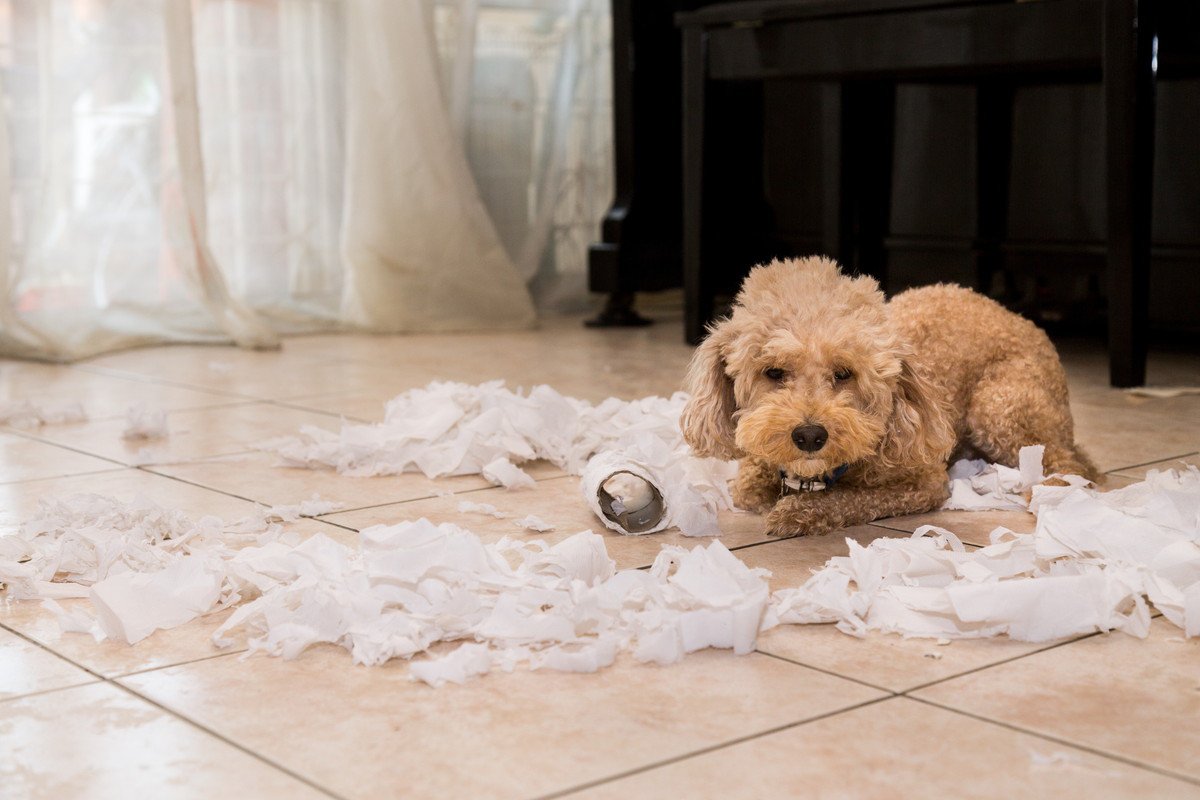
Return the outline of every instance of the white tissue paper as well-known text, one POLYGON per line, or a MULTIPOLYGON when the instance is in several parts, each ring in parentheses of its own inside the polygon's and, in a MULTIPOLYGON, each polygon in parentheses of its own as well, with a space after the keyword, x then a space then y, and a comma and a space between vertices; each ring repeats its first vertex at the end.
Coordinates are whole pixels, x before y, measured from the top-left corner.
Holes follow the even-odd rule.
POLYGON ((519 520, 514 521, 516 525, 524 529, 536 532, 548 532, 556 530, 555 526, 536 516, 531 514, 519 520))
POLYGON ((751 652, 759 633, 781 624, 831 623, 852 636, 881 632, 946 641, 1002 635, 1035 643, 1093 631, 1118 630, 1144 638, 1155 607, 1188 638, 1200 635, 1200 469, 1149 473, 1143 482, 1105 494, 1083 485, 1033 488, 1031 510, 1038 516, 1035 533, 1019 534, 998 527, 986 548, 970 549, 949 531, 927 526, 906 538, 879 538, 865 547, 847 539, 848 555, 832 558, 801 586, 768 593, 766 570, 749 568, 719 542, 696 548, 663 547, 650 570, 615 570, 601 536, 585 531, 554 544, 506 538, 488 545, 464 528, 420 520, 364 529, 352 548, 319 534, 302 541, 268 520, 227 524, 213 516, 195 520, 141 499, 126 504, 93 494, 46 501, 17 533, 0 537, 0 576, 10 600, 41 599, 64 629, 131 642, 218 609, 237 606, 213 637, 220 646, 244 643, 249 650, 293 659, 315 643, 345 647, 357 664, 379 664, 393 658, 415 659, 411 675, 434 686, 516 667, 594 672, 624 652, 641 661, 668 664, 699 648, 716 647, 751 652), (54 601, 84 597, 92 606, 65 609, 54 601))
MULTIPOLYGON (((395 658, 411 658, 441 643, 468 642, 448 654, 413 663, 412 676, 433 685, 461 681, 497 668, 511 670, 515 665, 589 672, 611 663, 618 651, 630 651, 637 660, 668 664, 699 648, 724 647, 743 653, 751 651, 769 600, 764 570, 749 569, 718 542, 691 550, 665 546, 650 570, 615 570, 601 537, 585 530, 554 545, 505 539, 485 545, 474 534, 450 524, 435 525, 424 519, 362 530, 357 553, 318 536, 284 556, 274 550, 268 560, 274 581, 259 597, 237 609, 214 635, 215 642, 229 644, 228 634, 236 631, 246 636, 249 649, 292 658, 318 642, 346 647, 356 663, 374 665, 395 658)), ((245 548, 236 558, 247 575, 261 568, 254 548, 245 548)))
POLYGON ((1192 466, 1183 471, 1150 472, 1143 482, 1105 494, 1078 483, 1062 487, 1034 486, 1030 508, 1038 517, 1034 534, 1019 534, 998 527, 988 547, 968 552, 950 532, 925 525, 909 539, 878 539, 865 548, 848 539, 849 556, 833 558, 803 586, 775 593, 772 610, 779 623, 834 622, 845 632, 860 636, 871 630, 898 633, 907 637, 972 638, 1005 634, 1016 640, 1040 642, 1087 632, 1117 630, 1145 638, 1151 618, 1147 600, 1190 637, 1200 633, 1200 473, 1192 466))
POLYGON ((22 429, 31 429, 54 424, 62 424, 86 421, 88 417, 81 404, 76 402, 48 404, 37 404, 25 400, 0 402, 0 424, 22 429))
POLYGON ((515 489, 532 488, 536 483, 532 477, 515 465, 507 457, 499 457, 483 467, 481 471, 483 477, 498 486, 502 486, 510 490, 515 489))
POLYGON ((128 408, 126 414, 126 426, 123 432, 123 438, 127 440, 142 440, 166 438, 169 434, 168 427, 168 415, 165 409, 149 409, 145 403, 135 403, 128 408))
MULTIPOLYGON (((264 444, 288 466, 335 469, 346 476, 370 476, 419 471, 431 478, 449 475, 482 474, 493 483, 513 488, 532 485, 532 479, 516 466, 525 461, 545 459, 571 474, 582 475, 594 456, 610 455, 606 463, 645 475, 667 499, 671 510, 662 527, 678 526, 686 535, 716 534, 716 511, 732 507, 726 483, 736 472, 736 463, 693 457, 679 430, 679 416, 688 397, 680 392, 670 398, 652 397, 628 402, 611 398, 597 405, 562 395, 547 386, 536 386, 526 394, 507 389, 500 380, 476 386, 454 383, 437 383, 404 393, 387 403, 384 422, 376 424, 344 424, 338 433, 309 426, 301 429, 300 435, 264 444)), ((585 494, 596 481, 597 467, 582 481, 585 494)))
POLYGON ((949 468, 950 496, 941 508, 949 510, 1023 510, 1028 507, 1023 494, 1046 479, 1042 471, 1043 445, 1023 447, 1019 453, 1019 465, 1016 469, 998 464, 991 464, 982 460, 959 460, 949 468))

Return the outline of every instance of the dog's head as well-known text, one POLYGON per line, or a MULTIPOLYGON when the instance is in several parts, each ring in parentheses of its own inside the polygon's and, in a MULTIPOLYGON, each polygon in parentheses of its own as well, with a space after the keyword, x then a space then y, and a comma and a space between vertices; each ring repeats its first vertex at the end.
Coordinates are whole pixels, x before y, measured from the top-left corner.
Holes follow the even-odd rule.
POLYGON ((737 297, 731 317, 713 326, 691 361, 687 382, 691 398, 680 419, 684 436, 697 454, 728 458, 755 457, 801 477, 818 477, 845 464, 864 462, 877 469, 945 463, 953 444, 953 434, 943 401, 935 395, 927 381, 910 367, 906 345, 892 332, 883 295, 873 278, 844 276, 831 259, 815 258, 774 262, 751 271, 737 297))

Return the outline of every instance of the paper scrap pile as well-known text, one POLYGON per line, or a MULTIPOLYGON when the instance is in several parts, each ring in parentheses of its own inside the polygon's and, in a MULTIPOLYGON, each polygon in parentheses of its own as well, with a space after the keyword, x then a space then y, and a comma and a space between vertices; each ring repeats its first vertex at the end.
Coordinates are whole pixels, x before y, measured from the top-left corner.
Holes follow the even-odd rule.
MULTIPOLYGON (((421 520, 364 529, 354 549, 319 534, 304 540, 268 522, 306 507, 280 507, 229 525, 211 516, 196 521, 143 500, 127 504, 89 494, 46 503, 16 534, 0 537, 0 579, 12 599, 42 598, 58 615, 63 629, 131 642, 212 611, 239 605, 214 636, 223 646, 244 638, 251 651, 294 658, 314 643, 337 643, 363 664, 413 657, 412 676, 435 685, 513 666, 580 671, 599 670, 624 650, 641 660, 667 664, 700 647, 753 650, 758 633, 781 624, 831 623, 852 636, 877 631, 942 639, 996 636, 1039 642, 1084 632, 1118 630, 1141 637, 1148 633, 1151 604, 1189 637, 1200 635, 1200 469, 1149 473, 1144 482, 1105 494, 1079 485, 1033 489, 1037 528, 1031 535, 997 528, 988 547, 970 550, 948 531, 926 527, 909 538, 880 538, 864 547, 849 539, 849 555, 832 558, 803 585, 768 594, 765 570, 749 568, 719 542, 689 550, 664 546, 650 570, 615 570, 600 535, 584 531, 554 544, 505 538, 490 544, 460 527, 421 520), (58 607, 54 599, 88 597, 94 610, 58 607)), ((329 507, 315 499, 308 512, 329 507)))
MULTIPOLYGON (((1026 494, 1046 479, 1042 465, 1044 445, 1021 447, 1017 469, 980 460, 960 460, 951 465, 948 472, 950 496, 941 507, 948 510, 1023 510, 1027 508, 1026 494)), ((1085 486, 1089 482, 1078 476, 1056 476, 1073 485, 1085 486)))
MULTIPOLYGON (((688 397, 680 392, 670 398, 652 397, 634 401, 609 399, 597 405, 563 395, 542 384, 525 394, 507 389, 500 380, 476 386, 436 382, 400 395, 387 403, 383 422, 375 424, 344 424, 338 433, 307 425, 296 436, 264 444, 290 467, 331 468, 349 476, 373 476, 418 471, 431 478, 454 475, 481 474, 497 485, 515 489, 533 485, 533 479, 517 465, 542 458, 572 474, 584 476, 581 488, 593 507, 599 484, 615 472, 626 471, 644 477, 656 486, 665 499, 665 512, 659 524, 643 532, 651 532, 674 526, 689 535, 716 535, 716 512, 733 506, 726 485, 736 472, 736 463, 692 456, 679 430, 679 416, 688 397)), ((605 521, 615 531, 621 526, 605 521)))
POLYGON ((1092 631, 1120 630, 1142 638, 1148 635, 1150 616, 1147 599, 1188 636, 1200 635, 1200 471, 1191 466, 1184 471, 1150 472, 1143 482, 1105 494, 1079 485, 1035 487, 1031 507, 1038 519, 1032 534, 1018 534, 1001 527, 992 532, 990 546, 970 551, 950 532, 928 525, 908 539, 877 539, 865 548, 848 538, 849 556, 833 558, 801 587, 775 593, 772 608, 781 623, 835 622, 842 631, 860 636, 869 631, 895 632, 907 637, 974 638, 1005 634, 1016 640, 1040 642, 1092 631))
POLYGON ((277 543, 243 549, 234 559, 238 574, 257 585, 262 596, 238 608, 213 636, 221 645, 233 643, 224 637, 233 630, 245 634, 250 650, 293 658, 315 643, 333 643, 347 648, 356 663, 372 665, 425 653, 442 642, 469 642, 446 655, 413 662, 410 674, 433 685, 519 665, 589 673, 612 663, 619 651, 630 651, 637 660, 668 664, 699 648, 726 647, 742 653, 751 651, 769 598, 763 571, 748 568, 717 541, 690 551, 665 546, 650 570, 615 570, 601 536, 582 531, 552 546, 506 538, 489 545, 470 532, 449 524, 435 525, 424 519, 362 530, 357 553, 319 535, 290 550, 277 543))

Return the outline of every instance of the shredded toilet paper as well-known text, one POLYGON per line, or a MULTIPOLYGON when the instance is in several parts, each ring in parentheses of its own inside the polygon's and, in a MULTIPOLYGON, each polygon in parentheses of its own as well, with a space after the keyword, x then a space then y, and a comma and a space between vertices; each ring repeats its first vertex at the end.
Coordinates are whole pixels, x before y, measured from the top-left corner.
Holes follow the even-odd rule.
POLYGON ((975 638, 1004 634, 1021 641, 1041 642, 1093 631, 1119 630, 1143 638, 1149 633, 1150 603, 1188 636, 1200 635, 1200 471, 1191 466, 1184 471, 1150 472, 1143 482, 1105 494, 1081 485, 1035 486, 1030 508, 1038 517, 1033 534, 1019 534, 1000 527, 991 533, 989 547, 968 551, 950 531, 930 526, 919 528, 910 539, 877 539, 865 548, 848 538, 849 556, 833 558, 801 587, 776 592, 771 609, 781 623, 833 622, 844 632, 861 637, 869 631, 896 632, 906 637, 975 638))
POLYGON ((410 676, 435 686, 513 667, 595 672, 624 652, 641 661, 668 664, 706 646, 751 652, 760 632, 782 624, 829 623, 856 637, 878 632, 948 641, 1001 635, 1035 643, 1098 630, 1147 636, 1153 607, 1188 638, 1200 635, 1200 469, 1190 468, 1148 473, 1143 482, 1106 494, 1084 485, 1034 486, 1030 510, 1038 516, 1035 532, 1023 535, 998 527, 986 548, 970 549, 948 530, 926 526, 907 538, 879 538, 865 547, 848 538, 848 554, 831 559, 802 585, 768 593, 767 570, 749 568, 718 541, 689 549, 664 546, 649 570, 616 570, 600 535, 584 530, 553 545, 523 537, 487 543, 463 527, 420 520, 363 529, 352 548, 319 534, 303 540, 269 520, 292 516, 277 510, 231 524, 210 516, 196 520, 141 499, 126 503, 91 494, 45 501, 17 532, 0 538, 0 578, 11 600, 41 599, 65 630, 131 643, 213 611, 236 606, 213 637, 219 646, 245 645, 249 651, 293 659, 318 642, 344 647, 358 664, 379 664, 394 658, 413 659, 410 676), (91 607, 58 605, 63 598, 87 598, 91 607))
POLYGON ((31 429, 54 424, 61 424, 86 421, 88 417, 81 404, 76 402, 49 404, 38 404, 24 400, 0 402, 0 425, 6 425, 21 429, 31 429))
POLYGON ((152 409, 147 407, 145 403, 136 403, 128 408, 126 414, 126 426, 123 432, 123 438, 127 440, 142 440, 166 438, 169 434, 167 410, 161 409, 152 409))
MULTIPOLYGON (((949 510, 1023 510, 1028 507, 1027 494, 1047 479, 1042 467, 1044 445, 1021 447, 1017 469, 980 460, 961 460, 952 464, 948 472, 950 496, 941 508, 949 510)), ((1055 475, 1059 479, 1073 486, 1086 486, 1089 482, 1080 476, 1068 475, 1055 475)))
MULTIPOLYGON (((687 535, 717 534, 716 512, 733 506, 726 485, 736 472, 736 463, 694 457, 682 437, 678 421, 687 397, 680 392, 670 398, 652 397, 634 401, 609 399, 597 405, 562 395, 544 384, 525 393, 509 391, 500 380, 476 386, 437 382, 405 393, 387 402, 384 421, 376 424, 344 424, 338 433, 307 425, 295 436, 263 444, 289 467, 330 468, 349 476, 373 476, 418 471, 431 478, 452 475, 480 474, 493 483, 513 490, 534 485, 533 479, 517 465, 542 458, 570 473, 583 476, 582 488, 594 510, 597 486, 613 472, 626 471, 646 477, 666 498, 667 513, 654 531, 676 526, 687 535)), ((606 525, 621 532, 627 532, 600 514, 606 525)))

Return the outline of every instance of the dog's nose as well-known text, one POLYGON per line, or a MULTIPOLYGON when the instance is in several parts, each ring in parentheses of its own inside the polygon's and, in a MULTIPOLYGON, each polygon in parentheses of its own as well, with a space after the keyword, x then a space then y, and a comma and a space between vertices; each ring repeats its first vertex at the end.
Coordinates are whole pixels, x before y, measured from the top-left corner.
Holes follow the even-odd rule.
POLYGON ((828 437, 828 432, 823 426, 811 424, 797 427, 793 430, 791 436, 796 447, 805 452, 816 452, 824 446, 828 437))

